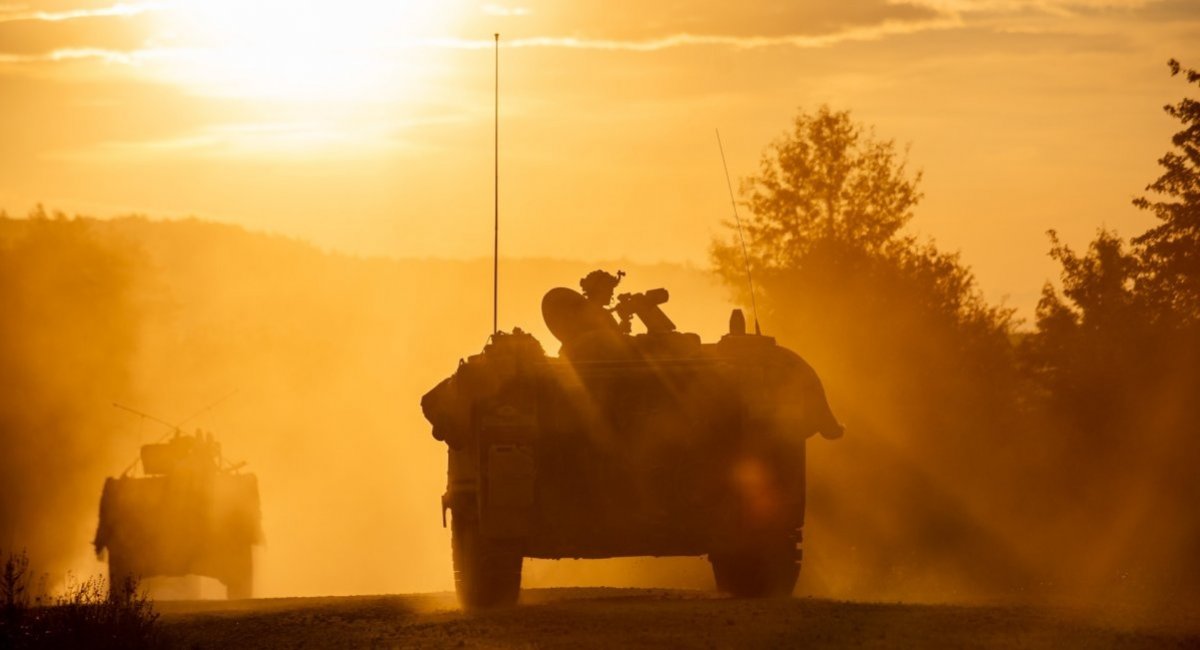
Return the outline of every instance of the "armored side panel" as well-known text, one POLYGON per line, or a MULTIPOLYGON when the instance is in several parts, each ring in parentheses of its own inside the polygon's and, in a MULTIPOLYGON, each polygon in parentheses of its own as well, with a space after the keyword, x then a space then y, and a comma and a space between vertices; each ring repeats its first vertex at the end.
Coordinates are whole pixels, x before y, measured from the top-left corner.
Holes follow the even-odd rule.
POLYGON ((538 406, 537 477, 531 529, 525 552, 530 557, 603 557, 645 555, 699 555, 707 551, 714 511, 721 507, 726 494, 727 465, 738 452, 736 437, 725 435, 740 425, 739 403, 728 373, 719 373, 712 363, 697 360, 655 363, 640 361, 609 363, 547 363, 539 385, 538 406))
POLYGON ((99 525, 95 540, 96 553, 108 552, 111 584, 118 588, 127 577, 201 575, 216 578, 226 585, 232 597, 249 597, 252 585, 251 546, 261 541, 260 508, 257 481, 253 475, 214 473, 205 475, 176 475, 107 479, 101 497, 99 525))

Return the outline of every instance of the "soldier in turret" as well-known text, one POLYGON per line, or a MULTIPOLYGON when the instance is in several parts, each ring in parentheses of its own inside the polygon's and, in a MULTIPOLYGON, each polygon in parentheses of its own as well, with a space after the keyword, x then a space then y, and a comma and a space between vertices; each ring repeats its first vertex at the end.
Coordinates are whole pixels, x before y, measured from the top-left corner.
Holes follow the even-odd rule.
POLYGON ((579 281, 583 295, 586 300, 586 306, 581 319, 589 325, 588 329, 620 331, 617 321, 613 317, 609 307, 613 299, 614 291, 621 279, 625 275, 623 271, 618 271, 616 276, 602 270, 594 270, 579 281))
POLYGON ((564 339, 563 354, 575 358, 592 358, 619 357, 626 353, 625 333, 609 307, 613 300, 614 291, 624 273, 619 271, 614 275, 602 270, 595 270, 579 281, 582 292, 582 300, 575 294, 577 302, 572 307, 570 331, 564 339))

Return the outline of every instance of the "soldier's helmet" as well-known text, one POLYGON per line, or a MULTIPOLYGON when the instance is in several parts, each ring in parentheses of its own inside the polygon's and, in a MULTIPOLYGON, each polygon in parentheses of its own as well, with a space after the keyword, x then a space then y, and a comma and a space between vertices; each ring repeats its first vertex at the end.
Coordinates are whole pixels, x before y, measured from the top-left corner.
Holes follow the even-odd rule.
POLYGON ((618 270, 615 276, 602 270, 594 270, 579 281, 584 296, 591 301, 596 301, 606 305, 611 302, 613 291, 619 283, 621 278, 625 275, 623 271, 618 270))

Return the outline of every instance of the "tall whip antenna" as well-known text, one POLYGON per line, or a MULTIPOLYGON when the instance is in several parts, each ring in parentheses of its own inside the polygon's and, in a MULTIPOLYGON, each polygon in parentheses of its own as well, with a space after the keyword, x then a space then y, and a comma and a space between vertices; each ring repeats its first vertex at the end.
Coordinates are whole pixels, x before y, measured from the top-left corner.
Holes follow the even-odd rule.
POLYGON ((499 41, 500 37, 499 33, 494 33, 495 42, 494 59, 495 63, 494 82, 494 239, 493 262, 493 334, 498 333, 498 244, 499 222, 498 193, 498 70, 499 41))
POLYGON ((226 394, 195 412, 177 424, 175 428, 179 428, 191 421, 197 417, 213 409, 237 393, 238 389, 235 388, 226 394))
POLYGON ((757 310, 755 289, 751 273, 749 258, 742 227, 732 186, 721 139, 719 129, 715 129, 729 193, 743 255, 744 265, 751 296, 755 330, 755 334, 761 334, 757 310))

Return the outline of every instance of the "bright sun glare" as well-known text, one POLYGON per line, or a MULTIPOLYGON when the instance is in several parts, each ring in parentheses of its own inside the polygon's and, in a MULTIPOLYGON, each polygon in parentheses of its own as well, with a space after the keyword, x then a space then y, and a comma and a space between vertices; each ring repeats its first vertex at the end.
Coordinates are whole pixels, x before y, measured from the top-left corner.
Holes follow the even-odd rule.
POLYGON ((424 0, 343 0, 339 2, 298 2, 294 0, 189 0, 171 5, 164 31, 166 39, 181 47, 174 72, 210 92, 268 99, 350 102, 382 101, 406 91, 420 62, 415 60, 429 55, 429 48, 403 48, 407 44, 444 34, 453 21, 453 3, 424 0))

